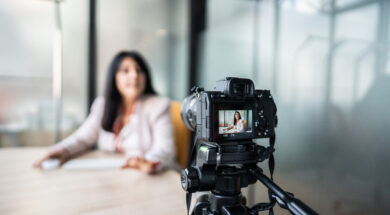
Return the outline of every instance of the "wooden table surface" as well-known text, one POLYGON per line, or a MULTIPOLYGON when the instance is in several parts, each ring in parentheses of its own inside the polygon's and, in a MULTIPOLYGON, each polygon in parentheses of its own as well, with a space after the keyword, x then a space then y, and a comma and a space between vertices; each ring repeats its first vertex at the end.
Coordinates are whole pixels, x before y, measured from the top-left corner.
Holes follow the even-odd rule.
MULTIPOLYGON (((178 172, 171 170, 155 175, 148 175, 136 170, 122 170, 118 169, 104 170, 69 170, 61 169, 46 171, 31 168, 33 161, 41 156, 46 152, 47 148, 2 148, 0 152, 0 214, 100 214, 186 214, 185 193, 180 186, 180 176, 178 172)), ((116 156, 98 151, 94 151, 76 159, 91 158, 104 158, 116 156)))

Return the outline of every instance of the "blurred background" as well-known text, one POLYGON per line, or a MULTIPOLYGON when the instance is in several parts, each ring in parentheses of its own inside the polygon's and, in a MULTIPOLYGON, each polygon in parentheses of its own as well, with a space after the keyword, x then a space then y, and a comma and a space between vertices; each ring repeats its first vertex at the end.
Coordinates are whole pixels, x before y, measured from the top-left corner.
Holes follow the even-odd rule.
MULTIPOLYGON (((161 95, 180 101, 188 95, 190 86, 197 85, 209 90, 214 82, 226 76, 235 76, 252 79, 258 88, 271 90, 278 108, 279 124, 277 129, 275 181, 287 190, 292 192, 322 214, 390 214, 390 43, 390 1, 386 0, 113 0, 68 0, 60 1, 38 0, 0 0, 0 147, 48 146, 65 137, 79 126, 86 117, 92 100, 103 93, 106 73, 110 59, 121 49, 135 49, 144 54, 152 69, 153 84, 161 95)), ((250 188, 251 202, 267 201, 265 189, 259 184, 250 188)), ((262 144, 268 144, 266 140, 257 140, 262 144)), ((278 210, 276 214, 289 214, 278 210)))

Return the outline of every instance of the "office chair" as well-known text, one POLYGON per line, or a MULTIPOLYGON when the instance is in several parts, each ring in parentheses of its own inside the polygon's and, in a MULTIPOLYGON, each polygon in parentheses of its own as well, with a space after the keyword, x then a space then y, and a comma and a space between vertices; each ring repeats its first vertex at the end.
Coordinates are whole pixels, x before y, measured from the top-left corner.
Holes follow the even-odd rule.
POLYGON ((188 154, 190 142, 190 133, 189 129, 185 126, 181 118, 180 113, 182 103, 176 101, 172 101, 170 110, 171 112, 171 118, 174 130, 175 142, 176 147, 177 151, 177 160, 181 168, 185 168, 187 166, 188 154))

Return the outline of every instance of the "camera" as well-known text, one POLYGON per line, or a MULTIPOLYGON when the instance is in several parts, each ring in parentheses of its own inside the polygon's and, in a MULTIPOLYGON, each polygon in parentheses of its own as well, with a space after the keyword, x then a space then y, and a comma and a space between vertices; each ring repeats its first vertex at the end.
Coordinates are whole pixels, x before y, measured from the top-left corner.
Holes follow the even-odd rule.
POLYGON ((193 215, 211 215, 258 214, 259 211, 270 210, 270 215, 276 202, 283 208, 287 209, 293 214, 317 214, 316 212, 297 199, 290 193, 286 192, 273 183, 272 175, 274 167, 274 158, 275 128, 278 122, 276 105, 269 90, 256 90, 253 83, 250 79, 228 77, 215 83, 214 87, 209 91, 196 87, 191 88, 192 94, 184 100, 181 111, 181 116, 184 123, 190 130, 195 132, 194 146, 191 153, 189 166, 181 172, 181 186, 187 193, 187 213, 191 202, 191 194, 200 191, 211 191, 207 194, 203 194, 199 197, 192 211, 193 215), (268 188, 270 203, 258 203, 249 208, 246 204, 246 199, 241 192, 241 188, 246 187, 250 184, 256 183, 257 179, 268 188), (261 168, 256 164, 267 159, 269 160, 271 179, 264 175, 261 168), (252 141, 258 138, 269 138, 270 144, 267 148, 252 141))
POLYGON ((269 90, 255 90, 253 82, 249 79, 227 77, 227 78, 217 81, 211 91, 204 91, 200 88, 193 89, 195 92, 183 102, 181 115, 185 125, 193 131, 196 130, 196 135, 199 140, 222 143, 236 140, 246 140, 271 137, 274 133, 274 129, 277 125, 276 106, 269 90))

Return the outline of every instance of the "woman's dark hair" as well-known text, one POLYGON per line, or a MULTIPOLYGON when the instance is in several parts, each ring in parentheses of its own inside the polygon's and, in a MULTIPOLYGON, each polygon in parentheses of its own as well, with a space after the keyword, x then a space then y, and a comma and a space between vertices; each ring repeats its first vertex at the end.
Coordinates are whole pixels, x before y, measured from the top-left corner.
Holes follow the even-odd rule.
POLYGON ((239 119, 241 119, 241 116, 239 112, 237 110, 234 114, 234 125, 236 125, 236 117, 235 116, 237 112, 239 116, 239 119))
POLYGON ((104 130, 112 132, 114 122, 118 114, 119 109, 122 99, 120 94, 116 85, 115 77, 122 62, 124 58, 128 57, 133 59, 137 63, 140 68, 141 72, 145 73, 146 81, 146 85, 143 94, 148 94, 155 95, 157 94, 154 89, 152 85, 149 66, 143 56, 139 53, 135 51, 121 51, 113 58, 109 67, 106 81, 105 92, 105 101, 103 117, 102 122, 102 126, 104 130))

